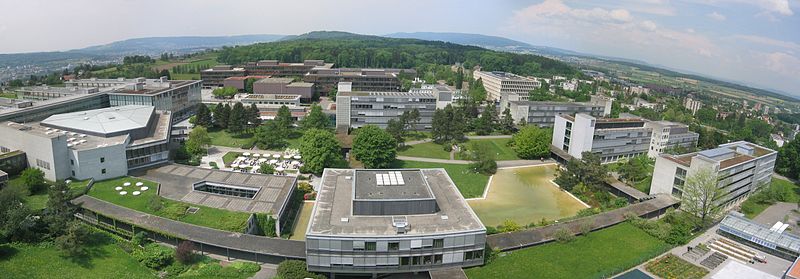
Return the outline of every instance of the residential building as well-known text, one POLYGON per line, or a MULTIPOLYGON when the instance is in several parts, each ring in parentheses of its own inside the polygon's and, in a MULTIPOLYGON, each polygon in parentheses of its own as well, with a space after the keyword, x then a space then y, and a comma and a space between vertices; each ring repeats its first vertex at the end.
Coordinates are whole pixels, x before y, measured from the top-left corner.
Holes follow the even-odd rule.
POLYGON ((685 98, 683 104, 685 108, 689 110, 694 114, 702 107, 702 102, 699 101, 694 99, 690 96, 685 98))
POLYGON ((382 170, 360 169, 325 169, 319 188, 319 192, 306 233, 306 262, 308 271, 330 273, 334 275, 368 275, 375 276, 391 273, 413 273, 445 268, 459 268, 483 265, 486 237, 486 229, 464 199, 444 169, 392 169, 382 170))
POLYGON ((657 103, 653 103, 637 97, 637 98, 634 99, 635 104, 635 108, 646 108, 654 110, 660 110, 663 108, 663 104, 657 103))
POLYGON ((233 77, 242 77, 247 75, 249 73, 243 68, 233 67, 229 65, 218 65, 211 68, 200 71, 200 78, 202 81, 202 87, 205 88, 224 87, 224 80, 233 77))
POLYGON ((503 96, 511 93, 519 95, 519 100, 528 100, 529 92, 541 86, 541 83, 537 80, 516 75, 512 73, 495 71, 491 72, 483 71, 473 71, 473 78, 476 80, 481 79, 483 85, 487 92, 487 99, 497 101, 503 100, 503 96))
POLYGON ((567 114, 584 113, 597 117, 602 117, 606 114, 605 110, 606 106, 605 103, 587 102, 558 102, 536 101, 510 101, 508 107, 515 122, 525 120, 528 125, 536 125, 540 127, 553 127, 557 115, 567 114))
POLYGON ((612 163, 625 158, 646 154, 648 150, 652 134, 651 129, 645 126, 646 120, 639 118, 596 118, 586 113, 579 113, 574 116, 570 115, 556 115, 551 150, 563 160, 569 160, 573 158, 582 159, 582 152, 591 152, 597 154, 600 158, 602 163, 612 163))
POLYGON ((777 155, 776 151, 748 142, 741 141, 719 145, 717 148, 702 151, 676 155, 662 154, 657 158, 652 179, 650 194, 670 194, 678 198, 682 197, 687 178, 704 169, 710 170, 718 178, 718 186, 724 193, 716 202, 716 206, 728 208, 744 200, 751 194, 770 183, 777 155))
POLYGON ((667 151, 680 149, 689 150, 694 149, 697 145, 699 134, 689 131, 688 125, 666 121, 652 121, 645 123, 645 127, 652 129, 652 134, 648 156, 652 158, 656 158, 660 154, 667 151))
POLYGON ((253 84, 253 94, 270 94, 293 95, 299 95, 301 99, 308 100, 312 98, 314 91, 314 84, 306 82, 294 82, 292 78, 279 78, 267 77, 269 78, 264 78, 257 81, 253 84))
POLYGON ((81 180, 91 178, 102 180, 127 175, 129 170, 167 162, 169 153, 168 147, 171 125, 171 113, 157 110, 151 106, 128 105, 115 107, 53 115, 42 121, 23 124, 5 121, 0 126, 0 150, 18 150, 25 152, 29 166, 41 169, 48 180, 59 180, 71 177, 81 180))
POLYGON ((361 91, 344 92, 340 91, 337 95, 336 100, 336 127, 340 126, 352 128, 358 128, 368 125, 375 125, 382 128, 386 128, 390 119, 398 119, 404 112, 416 109, 420 112, 420 119, 415 127, 411 128, 417 130, 430 130, 433 115, 437 107, 439 100, 433 93, 419 92, 415 93, 409 92, 359 92, 361 91))
POLYGON ((639 95, 644 94, 648 94, 650 93, 650 89, 646 87, 640 86, 632 86, 628 88, 630 93, 633 94, 639 95))
POLYGON ((573 79, 574 80, 568 81, 566 81, 561 84, 562 89, 566 91, 576 91, 578 87, 578 81, 573 79))
POLYGON ((416 75, 416 71, 412 69, 366 69, 338 68, 334 69, 314 68, 306 75, 302 77, 305 82, 314 83, 317 91, 321 96, 325 96, 341 82, 351 82, 353 91, 397 92, 401 90, 401 86, 400 75, 404 74, 412 77, 416 75))
POLYGON ((325 63, 324 60, 306 60, 300 63, 292 63, 280 62, 277 60, 263 60, 255 62, 250 62, 242 65, 249 75, 257 75, 279 77, 300 77, 305 75, 312 71, 312 69, 331 69, 334 64, 332 63, 325 63))

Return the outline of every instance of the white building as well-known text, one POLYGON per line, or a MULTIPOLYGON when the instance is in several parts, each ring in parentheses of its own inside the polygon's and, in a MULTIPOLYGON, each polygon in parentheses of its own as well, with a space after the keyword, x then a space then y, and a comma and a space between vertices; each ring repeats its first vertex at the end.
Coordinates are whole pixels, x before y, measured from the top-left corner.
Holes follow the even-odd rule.
POLYGON ((777 155, 776 151, 748 142, 741 141, 720 145, 718 148, 679 155, 662 154, 657 158, 651 184, 650 194, 670 194, 681 199, 685 185, 686 179, 702 169, 708 169, 717 175, 719 187, 724 190, 724 195, 718 200, 717 205, 727 208, 744 200, 760 188, 770 183, 777 155))
POLYGON ((666 121, 653 121, 645 123, 645 127, 652 128, 652 134, 650 146, 648 153, 648 157, 655 158, 660 154, 671 149, 681 148, 692 149, 696 147, 699 138, 699 134, 689 131, 688 125, 666 121))
POLYGON ((516 75, 512 73, 502 72, 473 71, 473 76, 474 80, 481 79, 484 87, 486 89, 489 100, 499 101, 505 95, 513 93, 514 94, 518 94, 522 100, 527 100, 530 92, 531 91, 541 86, 541 83, 537 80, 516 75))
POLYGON ((651 129, 645 126, 645 120, 638 118, 620 118, 616 119, 602 118, 596 118, 587 114, 579 113, 574 116, 568 115, 556 115, 552 141, 553 152, 566 161, 572 158, 582 159, 582 152, 591 152, 597 154, 601 159, 602 163, 612 163, 621 159, 646 154, 650 145, 651 135, 651 129))
POLYGON ((702 102, 695 100, 690 97, 686 97, 684 101, 684 107, 689 110, 694 114, 702 107, 702 102))

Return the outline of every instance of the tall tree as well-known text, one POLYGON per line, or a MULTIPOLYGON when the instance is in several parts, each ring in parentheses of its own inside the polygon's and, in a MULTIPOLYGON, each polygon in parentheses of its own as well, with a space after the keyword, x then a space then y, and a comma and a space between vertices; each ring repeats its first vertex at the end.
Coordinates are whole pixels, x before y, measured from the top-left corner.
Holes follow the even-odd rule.
POLYGON ((588 151, 582 153, 582 159, 573 159, 568 162, 566 168, 560 171, 554 181, 563 189, 570 191, 578 184, 582 183, 587 186, 597 189, 603 184, 607 176, 607 168, 601 164, 601 160, 598 155, 588 151))
POLYGON ((501 120, 500 121, 500 131, 504 134, 511 134, 513 133, 515 129, 513 116, 512 116, 509 108, 506 108, 503 112, 503 116, 501 120))
POLYGON ((275 121, 284 127, 289 128, 294 124, 293 121, 294 123, 291 113, 289 109, 286 105, 282 105, 277 112, 277 114, 275 118, 275 121))
POLYGON ((800 175, 800 136, 799 136, 792 140, 779 149, 775 167, 775 171, 785 176, 793 179, 797 179, 800 175))
POLYGON ((475 130, 478 135, 488 135, 492 133, 494 129, 496 117, 495 114, 495 108, 491 105, 486 107, 484 111, 476 121, 475 130))
POLYGON ((523 159, 537 159, 545 157, 549 155, 549 149, 552 139, 552 130, 548 129, 542 129, 535 125, 523 127, 521 130, 512 136, 513 147, 512 147, 519 157, 523 159))
POLYGON ((22 171, 21 176, 22 180, 27 188, 31 193, 37 193, 41 191, 46 187, 46 183, 44 177, 44 173, 41 169, 35 168, 28 168, 22 171))
POLYGON ((238 101, 231 109, 228 121, 227 132, 237 134, 243 131, 247 121, 246 112, 242 103, 238 101))
POLYGON ((227 129, 228 125, 231 108, 227 103, 223 105, 219 103, 215 108, 213 116, 215 126, 216 126, 222 129, 227 129))
POLYGON ((77 206, 70 201, 72 197, 70 193, 70 189, 64 181, 59 181, 49 188, 47 206, 43 218, 44 223, 47 224, 49 234, 53 237, 63 234, 67 228, 69 224, 74 218, 74 214, 77 210, 77 206))
POLYGON ((471 99, 479 103, 487 100, 487 92, 485 89, 481 78, 479 78, 473 82, 469 89, 469 94, 471 99))
POLYGON ((260 117, 260 112, 255 103, 251 103, 251 104, 247 110, 247 116, 249 124, 249 127, 253 128, 257 127, 262 124, 261 123, 262 121, 260 117))
POLYGON ((686 177, 686 181, 683 186, 683 190, 681 206, 683 210, 700 218, 701 225, 706 225, 718 217, 723 209, 718 203, 718 199, 725 195, 724 191, 718 186, 718 178, 715 172, 708 168, 702 168, 690 174, 686 177))
POLYGON ((391 166, 396 158, 397 149, 397 143, 392 135, 376 126, 371 125, 367 125, 356 130, 355 137, 353 141, 353 146, 352 153, 355 158, 363 163, 366 168, 387 168, 391 166))
POLYGON ((420 120, 421 120, 421 116, 419 111, 417 108, 413 108, 408 114, 408 119, 412 127, 412 130, 417 130, 417 126, 420 120))
POLYGON ((198 125, 206 127, 211 127, 212 123, 212 118, 211 113, 207 106, 204 104, 199 104, 197 110, 195 124, 198 125))
POLYGON ((455 88, 458 89, 462 89, 463 83, 464 74, 463 69, 462 67, 459 67, 457 71, 457 73, 455 81, 455 88))
POLYGON ((343 166, 343 159, 341 153, 341 147, 334 134, 327 130, 315 129, 310 129, 305 131, 301 139, 300 152, 304 160, 304 165, 301 171, 320 175, 325 168, 343 166))
POLYGON ((495 154, 488 145, 488 143, 484 142, 475 141, 469 143, 468 152, 469 150, 469 157, 471 162, 470 167, 474 172, 489 175, 496 173, 497 168, 497 164, 495 160, 495 154))
POLYGON ((194 155, 198 155, 205 154, 207 148, 211 143, 211 139, 208 134, 207 129, 203 126, 197 126, 189 133, 188 138, 186 142, 186 148, 188 152, 194 155))
POLYGON ((455 109, 449 104, 443 109, 437 109, 434 113, 432 121, 432 137, 436 143, 444 143, 450 141, 456 141, 464 139, 464 126, 465 126, 463 113, 455 109))
POLYGON ((386 132, 390 134, 395 140, 398 144, 402 144, 404 142, 405 128, 402 123, 402 122, 394 118, 389 120, 387 125, 386 132))
POLYGON ((306 117, 302 121, 302 127, 305 129, 324 129, 328 128, 329 124, 329 120, 327 116, 322 112, 322 108, 316 104, 312 104, 310 111, 306 117))
POLYGON ((256 144, 259 149, 276 149, 285 147, 287 144, 286 139, 288 135, 288 128, 277 122, 277 119, 272 121, 266 121, 263 126, 258 127, 255 133, 256 144))

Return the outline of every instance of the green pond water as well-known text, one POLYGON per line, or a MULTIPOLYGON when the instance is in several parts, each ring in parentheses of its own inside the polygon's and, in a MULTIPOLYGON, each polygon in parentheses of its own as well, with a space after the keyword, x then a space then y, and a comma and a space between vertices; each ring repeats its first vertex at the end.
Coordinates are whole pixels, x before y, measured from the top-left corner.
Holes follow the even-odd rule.
POLYGON ((543 218, 550 220, 556 220, 575 215, 578 211, 587 207, 551 182, 558 168, 554 165, 501 169, 493 176, 486 199, 468 200, 469 204, 486 226, 497 226, 507 219, 512 220, 520 225, 526 225, 532 223, 537 223, 543 218))

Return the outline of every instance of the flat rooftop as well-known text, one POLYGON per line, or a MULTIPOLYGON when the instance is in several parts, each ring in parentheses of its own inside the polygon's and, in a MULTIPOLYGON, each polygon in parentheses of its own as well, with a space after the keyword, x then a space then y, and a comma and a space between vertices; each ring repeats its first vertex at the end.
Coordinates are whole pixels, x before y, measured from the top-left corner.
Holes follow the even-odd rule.
POLYGON ((35 136, 51 139, 63 136, 67 143, 68 148, 76 150, 84 150, 113 145, 117 145, 125 143, 129 138, 128 134, 111 137, 101 137, 83 134, 75 132, 47 127, 41 125, 40 122, 31 122, 23 124, 7 121, 1 124, 11 129, 15 129, 35 136))
POLYGON ((384 92, 362 91, 354 91, 350 92, 339 92, 337 96, 350 96, 365 97, 370 96, 391 97, 413 97, 432 98, 436 98, 432 93, 424 92, 384 92))
POLYGON ((135 90, 124 88, 120 88, 107 92, 110 94, 124 94, 147 95, 156 95, 167 91, 176 89, 193 84, 203 82, 200 80, 171 80, 167 81, 168 85, 162 85, 156 80, 148 80, 144 86, 141 90, 135 90))
POLYGON ((686 167, 690 167, 692 159, 696 156, 702 156, 709 160, 718 162, 721 170, 765 156, 774 153, 776 151, 751 143, 743 141, 723 144, 716 148, 702 151, 678 155, 671 155, 663 154, 664 157, 672 161, 680 164, 686 167), (737 152, 736 149, 739 145, 752 149, 753 153, 752 155, 737 152), (721 156, 718 158, 714 157, 721 156))
POLYGON ((360 170, 355 172, 355 199, 376 200, 409 199, 428 199, 433 198, 431 190, 423 176, 421 171, 417 170, 360 170))
POLYGON ((257 81, 254 83, 277 83, 286 84, 291 83, 295 80, 291 78, 269 77, 266 77, 268 78, 264 78, 257 81))
POLYGON ((149 169, 137 176, 161 183, 160 195, 167 198, 210 207, 242 212, 257 213, 269 213, 278 214, 282 211, 289 199, 295 183, 295 177, 279 176, 237 172, 207 169, 173 164, 169 164, 157 168, 149 169), (194 190, 193 184, 200 181, 212 182, 232 186, 240 186, 259 189, 257 194, 252 198, 239 197, 217 194, 194 190))
POLYGON ((339 236, 363 236, 372 237, 376 236, 397 237, 441 234, 459 232, 485 230, 484 226, 463 198, 444 169, 369 170, 337 169, 326 169, 323 174, 320 188, 306 235, 339 236), (376 173, 383 173, 391 171, 400 171, 405 181, 407 173, 409 180, 405 183, 421 183, 413 179, 422 179, 427 184, 440 210, 434 214, 404 215, 408 223, 407 233, 398 235, 392 221, 393 216, 353 216, 352 211, 352 203, 355 191, 353 182, 370 176, 374 177, 376 173), (365 172, 363 178, 356 172, 365 172))
POLYGON ((493 71, 489 72, 485 71, 480 71, 483 73, 496 78, 504 80, 510 80, 531 81, 536 81, 533 79, 531 79, 517 75, 512 73, 499 71, 493 71))
POLYGON ((52 115, 41 122, 41 125, 70 130, 84 131, 99 134, 111 134, 145 127, 149 124, 151 117, 155 111, 155 107, 139 105, 128 105, 122 106, 52 115))

